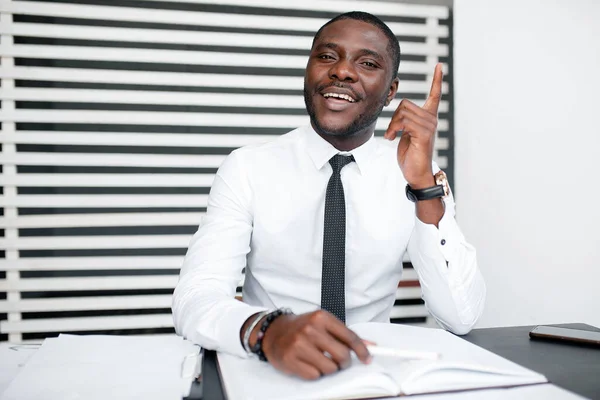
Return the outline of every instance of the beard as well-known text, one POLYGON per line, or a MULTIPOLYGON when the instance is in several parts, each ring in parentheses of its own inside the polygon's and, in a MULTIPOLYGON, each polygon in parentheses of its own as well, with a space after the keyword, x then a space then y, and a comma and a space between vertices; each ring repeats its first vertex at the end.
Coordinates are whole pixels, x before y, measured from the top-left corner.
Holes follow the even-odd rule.
MULTIPOLYGON (((318 133, 331 136, 348 137, 362 132, 374 124, 381 113, 385 104, 387 97, 387 93, 378 101, 367 106, 363 113, 359 114, 345 126, 333 127, 327 127, 320 123, 316 116, 316 109, 313 100, 305 84, 303 92, 306 108, 312 125, 318 133)), ((342 85, 334 85, 338 86, 342 85)))

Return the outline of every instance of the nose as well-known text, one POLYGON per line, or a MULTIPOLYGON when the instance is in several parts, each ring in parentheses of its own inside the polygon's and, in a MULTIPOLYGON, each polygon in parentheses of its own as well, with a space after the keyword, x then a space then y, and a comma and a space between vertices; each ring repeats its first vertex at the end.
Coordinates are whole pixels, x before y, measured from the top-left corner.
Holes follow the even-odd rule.
POLYGON ((340 81, 353 82, 357 82, 358 78, 357 72, 352 62, 344 58, 340 58, 337 62, 332 65, 329 72, 329 76, 332 80, 336 79, 340 81))

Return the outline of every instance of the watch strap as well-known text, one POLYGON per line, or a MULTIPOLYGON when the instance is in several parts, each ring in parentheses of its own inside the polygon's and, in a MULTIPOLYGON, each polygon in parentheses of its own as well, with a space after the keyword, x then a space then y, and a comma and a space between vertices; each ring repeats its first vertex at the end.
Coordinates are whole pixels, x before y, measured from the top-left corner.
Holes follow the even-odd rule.
POLYGON ((406 194, 408 199, 413 202, 427 200, 444 197, 445 193, 444 186, 442 185, 436 185, 428 188, 420 189, 412 189, 407 183, 406 190, 406 194))

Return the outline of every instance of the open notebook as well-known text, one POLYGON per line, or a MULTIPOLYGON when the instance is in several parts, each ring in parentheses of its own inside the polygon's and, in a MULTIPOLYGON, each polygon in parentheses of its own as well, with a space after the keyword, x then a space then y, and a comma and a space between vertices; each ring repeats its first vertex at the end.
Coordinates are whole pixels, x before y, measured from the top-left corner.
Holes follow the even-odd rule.
POLYGON ((547 382, 544 376, 520 366, 443 330, 382 323, 361 323, 350 327, 362 338, 383 346, 402 349, 442 353, 442 359, 434 361, 408 360, 385 356, 373 356, 372 364, 364 365, 354 358, 353 365, 349 368, 316 381, 307 381, 283 374, 268 364, 254 358, 244 359, 222 353, 218 353, 218 361, 225 391, 229 400, 246 399, 250 400, 341 399, 365 398, 419 394, 493 387, 503 387, 547 382))

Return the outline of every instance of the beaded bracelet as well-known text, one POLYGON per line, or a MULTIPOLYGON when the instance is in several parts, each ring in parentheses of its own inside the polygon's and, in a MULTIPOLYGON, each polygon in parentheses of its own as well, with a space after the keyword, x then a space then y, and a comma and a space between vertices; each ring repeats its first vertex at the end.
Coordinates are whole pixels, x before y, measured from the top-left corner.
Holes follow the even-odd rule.
POLYGON ((257 354, 260 360, 263 361, 268 362, 265 354, 262 348, 262 342, 266 331, 272 322, 277 318, 284 315, 292 314, 292 310, 284 308, 276 310, 268 314, 264 320, 257 335, 257 339, 255 344, 251 349, 253 353, 257 354))

